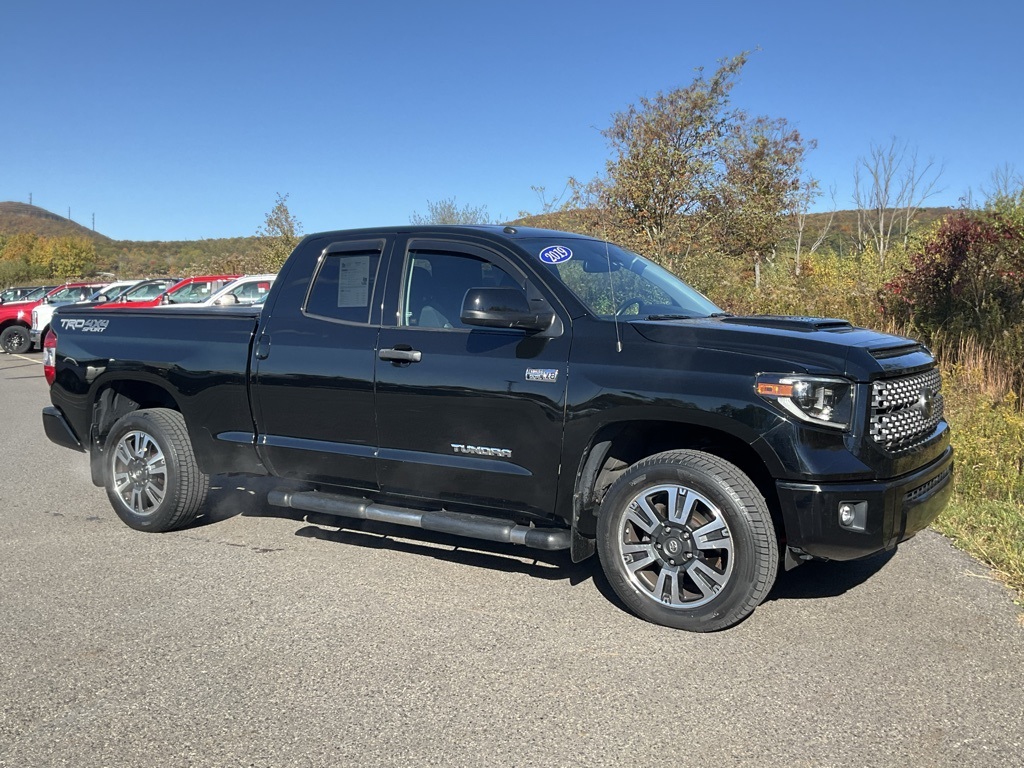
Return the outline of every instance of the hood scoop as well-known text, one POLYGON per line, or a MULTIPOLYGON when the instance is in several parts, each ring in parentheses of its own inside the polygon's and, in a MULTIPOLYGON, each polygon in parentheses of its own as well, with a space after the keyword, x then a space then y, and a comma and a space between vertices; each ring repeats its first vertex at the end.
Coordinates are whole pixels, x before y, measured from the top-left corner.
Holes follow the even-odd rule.
POLYGON ((903 356, 920 352, 928 355, 928 351, 922 344, 915 342, 907 343, 904 339, 904 343, 882 347, 869 349, 869 353, 877 360, 885 360, 903 356))
POLYGON ((854 328, 848 321, 840 319, 792 316, 757 315, 755 316, 734 316, 721 318, 720 322, 728 324, 752 326, 786 330, 809 332, 829 331, 836 332, 850 331, 854 328))

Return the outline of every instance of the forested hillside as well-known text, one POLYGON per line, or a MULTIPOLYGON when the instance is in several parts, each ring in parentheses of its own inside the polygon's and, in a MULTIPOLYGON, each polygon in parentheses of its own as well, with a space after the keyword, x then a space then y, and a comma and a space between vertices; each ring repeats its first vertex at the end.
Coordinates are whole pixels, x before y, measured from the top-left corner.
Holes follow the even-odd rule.
POLYGON ((0 285, 56 281, 96 275, 111 275, 124 278, 179 274, 212 269, 219 271, 247 271, 245 266, 256 249, 256 236, 192 241, 118 241, 37 206, 14 202, 0 202, 0 285))
POLYGON ((109 238, 71 220, 36 206, 17 202, 0 202, 0 236, 7 236, 25 233, 46 237, 62 237, 85 238, 98 242, 107 242, 109 238))

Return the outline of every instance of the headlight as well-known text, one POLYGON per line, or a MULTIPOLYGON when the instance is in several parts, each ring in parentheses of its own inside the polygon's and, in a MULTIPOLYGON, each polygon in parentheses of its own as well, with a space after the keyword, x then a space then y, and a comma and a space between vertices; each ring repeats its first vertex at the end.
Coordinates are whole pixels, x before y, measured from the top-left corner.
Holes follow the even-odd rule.
POLYGON ((756 391, 758 395, 777 404, 788 413, 806 422, 820 426, 837 429, 846 429, 850 427, 854 412, 855 386, 853 382, 842 378, 795 375, 784 375, 762 374, 756 378, 756 391))

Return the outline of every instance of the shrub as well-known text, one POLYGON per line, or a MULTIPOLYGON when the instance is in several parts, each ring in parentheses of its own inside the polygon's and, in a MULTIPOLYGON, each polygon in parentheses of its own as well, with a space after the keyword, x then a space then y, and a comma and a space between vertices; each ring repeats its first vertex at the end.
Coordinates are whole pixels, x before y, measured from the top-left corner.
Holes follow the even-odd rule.
POLYGON ((910 256, 906 269, 883 286, 879 296, 886 315, 896 322, 906 324, 931 342, 975 338, 1000 359, 1019 383, 1024 379, 1024 214, 1024 208, 1005 208, 998 210, 957 212, 946 218, 919 251, 910 256))

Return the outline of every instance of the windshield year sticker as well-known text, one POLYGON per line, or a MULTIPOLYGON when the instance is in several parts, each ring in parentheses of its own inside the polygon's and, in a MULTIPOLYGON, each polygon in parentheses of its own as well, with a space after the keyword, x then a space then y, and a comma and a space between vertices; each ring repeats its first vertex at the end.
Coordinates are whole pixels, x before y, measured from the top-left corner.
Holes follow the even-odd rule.
POLYGON ((554 245, 547 247, 540 251, 539 258, 542 262, 549 264, 559 264, 567 261, 571 259, 573 255, 571 249, 562 245, 554 245))

